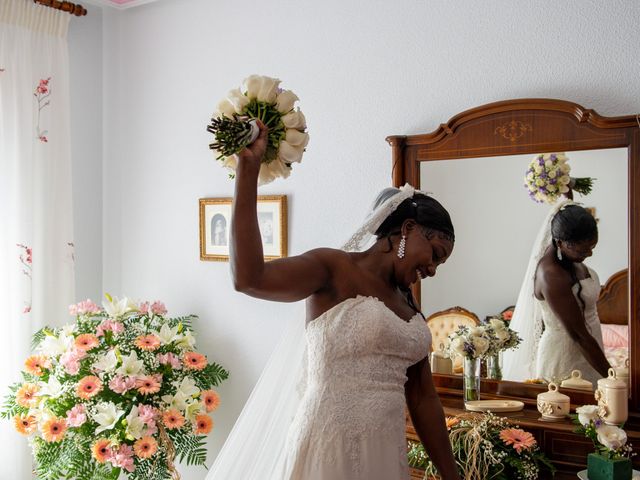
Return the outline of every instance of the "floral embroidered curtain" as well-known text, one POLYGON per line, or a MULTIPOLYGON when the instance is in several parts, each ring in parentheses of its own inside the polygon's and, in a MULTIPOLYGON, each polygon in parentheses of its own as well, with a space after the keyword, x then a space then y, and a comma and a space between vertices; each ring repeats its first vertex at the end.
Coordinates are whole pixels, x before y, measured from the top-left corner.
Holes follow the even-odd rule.
MULTIPOLYGON (((69 320, 67 307, 74 299, 73 235, 71 189, 69 69, 68 62, 67 31, 71 15, 25 0, 0 0, 0 319, 2 323, 0 375, 0 388, 5 391, 8 384, 18 380, 15 376, 29 352, 32 333, 45 324, 59 325, 69 320)), ((17 442, 15 430, 5 423, 0 430, 0 478, 31 479, 31 463, 27 442, 17 442)))

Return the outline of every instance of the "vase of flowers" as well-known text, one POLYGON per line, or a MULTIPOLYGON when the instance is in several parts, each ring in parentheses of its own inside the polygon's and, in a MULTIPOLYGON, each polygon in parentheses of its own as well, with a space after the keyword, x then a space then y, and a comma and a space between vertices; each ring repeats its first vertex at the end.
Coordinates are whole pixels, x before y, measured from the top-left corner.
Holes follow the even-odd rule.
POLYGON ((569 176, 572 167, 567 163, 568 157, 562 152, 558 153, 551 153, 539 154, 534 157, 530 163, 525 176, 524 186, 528 191, 531 199, 539 203, 545 202, 551 204, 555 203, 561 195, 570 195, 570 191, 575 191, 583 195, 590 194, 593 184, 593 179, 588 177, 582 178, 574 178, 569 176))
MULTIPOLYGON (((470 479, 490 479, 501 480, 522 479, 533 480, 539 478, 540 470, 547 469, 554 473, 554 467, 540 450, 535 439, 531 433, 521 429, 504 417, 497 417, 492 414, 465 413, 454 417, 446 417, 447 430, 461 478, 470 479)), ((437 476, 437 469, 419 442, 410 442, 408 457, 411 467, 425 469, 425 479, 437 476)))
POLYGON ((515 348, 521 343, 522 339, 514 330, 510 329, 507 322, 499 317, 489 317, 485 323, 485 327, 491 339, 490 346, 486 354, 487 370, 487 378, 491 379, 502 380, 501 357, 501 352, 515 348))
POLYGON ((76 321, 61 328, 44 327, 34 335, 33 345, 36 352, 26 360, 21 381, 11 387, 2 409, 2 417, 11 419, 17 431, 30 439, 35 461, 35 476, 40 479, 66 478, 115 479, 122 475, 131 480, 155 478, 180 478, 173 461, 177 458, 189 465, 204 465, 206 458, 206 437, 213 425, 211 415, 221 400, 212 388, 228 377, 228 372, 197 351, 192 324, 196 316, 170 318, 162 301, 135 303, 126 298, 120 299, 108 296, 101 309, 89 299, 69 307, 76 321))
POLYGON ((287 178, 290 174, 293 164, 300 162, 309 140, 305 117, 299 108, 294 109, 294 105, 298 98, 292 91, 279 88, 280 80, 266 76, 252 75, 244 80, 242 88, 232 89, 224 99, 219 102, 207 130, 214 135, 214 140, 209 146, 214 152, 221 165, 230 171, 230 177, 234 177, 237 164, 236 154, 255 140, 259 133, 258 119, 268 128, 266 151, 259 173, 259 184, 263 185, 272 181, 276 178, 287 178))
POLYGON ((483 326, 471 327, 462 325, 456 331, 449 335, 449 343, 447 349, 450 356, 454 356, 459 355, 463 357, 463 364, 464 402, 480 400, 480 371, 481 361, 489 350, 492 340, 487 329, 483 326))
POLYGON ((589 454, 587 458, 587 473, 589 480, 628 480, 632 478, 632 465, 631 458, 634 454, 631 446, 627 441, 626 432, 620 427, 613 425, 607 425, 604 421, 602 408, 597 405, 585 405, 576 409, 576 414, 572 416, 577 428, 574 432, 582 434, 591 440, 594 446, 595 452, 589 454))

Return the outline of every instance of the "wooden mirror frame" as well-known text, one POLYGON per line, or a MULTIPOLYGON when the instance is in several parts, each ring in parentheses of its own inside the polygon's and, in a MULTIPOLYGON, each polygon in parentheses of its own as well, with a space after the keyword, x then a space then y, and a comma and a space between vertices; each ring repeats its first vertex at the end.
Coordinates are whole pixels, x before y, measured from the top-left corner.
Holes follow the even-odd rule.
MULTIPOLYGON (((631 411, 640 411, 640 316, 640 196, 640 130, 637 116, 604 117, 591 110, 571 102, 552 99, 517 99, 493 103, 468 110, 457 115, 431 133, 411 135, 394 135, 386 138, 392 149, 392 182, 396 188, 407 183, 420 188, 420 162, 525 154, 534 154, 544 152, 588 150, 624 147, 628 149, 628 234, 629 302, 628 309, 629 327, 630 395, 629 406, 631 411)), ((538 393, 540 387, 522 384, 522 390, 531 389, 532 396, 538 393)), ((420 299, 420 284, 414 287, 415 298, 420 299)))

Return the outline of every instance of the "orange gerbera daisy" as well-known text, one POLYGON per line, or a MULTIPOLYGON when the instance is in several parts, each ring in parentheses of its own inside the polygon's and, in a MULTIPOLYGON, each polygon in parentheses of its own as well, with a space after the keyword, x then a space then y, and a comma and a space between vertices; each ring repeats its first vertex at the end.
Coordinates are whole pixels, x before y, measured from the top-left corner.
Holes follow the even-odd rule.
POLYGON ((44 423, 42 427, 42 431, 44 439, 48 442, 57 442, 61 441, 65 434, 67 428, 66 419, 56 417, 52 417, 44 423))
POLYGON ((76 388, 76 393, 78 397, 86 400, 91 398, 98 394, 102 389, 102 382, 98 377, 94 376, 84 376, 79 382, 76 388))
POLYGON ((205 368, 207 364, 207 360, 205 356, 199 353, 193 351, 191 352, 187 352, 184 354, 183 361, 184 365, 189 369, 196 370, 201 370, 205 368))
POLYGON ((447 430, 449 430, 460 422, 459 418, 447 416, 445 420, 446 420, 446 426, 447 430))
POLYGON ((170 409, 163 412, 162 418, 164 425, 169 429, 179 428, 183 426, 185 422, 185 419, 178 409, 170 409))
POLYGON ((37 385, 30 383, 24 383, 16 393, 16 403, 21 406, 29 408, 34 407, 37 401, 37 397, 36 396, 39 389, 38 389, 37 385))
POLYGON ((91 449, 93 458, 99 463, 105 463, 110 457, 112 453, 111 445, 111 441, 103 438, 96 441, 93 445, 91 449))
POLYGON ((37 428, 37 421, 35 416, 31 415, 16 415, 13 420, 14 424, 16 430, 23 435, 29 435, 35 432, 37 428))
POLYGON ((210 412, 214 410, 219 406, 220 402, 220 397, 215 391, 211 390, 201 391, 201 400, 205 407, 207 412, 210 412))
POLYGON ((519 453, 523 450, 526 450, 536 446, 536 441, 532 434, 523 430, 514 428, 510 428, 501 431, 499 435, 500 437, 506 445, 512 445, 515 450, 519 453))
POLYGON ((143 350, 149 351, 153 351, 160 347, 160 339, 156 335, 150 334, 143 336, 139 336, 135 341, 135 345, 139 348, 143 350))
POLYGON ((44 355, 32 355, 26 359, 25 364, 25 368, 27 372, 33 375, 38 376, 42 376, 44 372, 43 373, 43 369, 47 369, 51 368, 51 363, 48 357, 44 355))
POLYGON ((136 441, 133 446, 134 452, 138 457, 144 459, 149 458, 155 454, 157 450, 158 445, 155 439, 151 436, 145 436, 136 441))
POLYGON ((213 427, 213 421, 208 415, 204 414, 198 414, 195 419, 195 427, 196 425, 195 432, 197 434, 209 434, 213 427))
POLYGON ((144 395, 157 393, 160 390, 161 384, 155 377, 150 375, 141 377, 136 380, 136 387, 140 393, 144 395))
POLYGON ((98 346, 99 344, 99 339, 95 335, 91 334, 80 334, 75 340, 75 344, 76 348, 84 351, 88 351, 98 346))

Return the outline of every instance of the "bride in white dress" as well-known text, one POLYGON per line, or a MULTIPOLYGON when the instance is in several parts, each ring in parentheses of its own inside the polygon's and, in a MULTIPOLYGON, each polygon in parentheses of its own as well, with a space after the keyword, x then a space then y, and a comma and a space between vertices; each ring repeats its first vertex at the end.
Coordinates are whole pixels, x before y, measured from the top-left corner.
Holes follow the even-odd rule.
POLYGON ((607 376, 609 364, 604 354, 601 328, 596 307, 600 286, 597 274, 582 262, 590 256, 598 241, 597 223, 591 214, 584 208, 570 201, 565 201, 557 205, 550 213, 538 238, 516 306, 510 328, 520 332, 524 339, 519 349, 504 356, 505 378, 512 380, 522 380, 533 377, 558 382, 570 376, 572 370, 577 369, 581 371, 582 377, 594 383, 600 378, 607 376))
MULTIPOLYGON (((290 302, 307 298, 307 318, 305 332, 308 362, 304 393, 289 429, 281 462, 276 467, 266 462, 244 470, 242 480, 257 478, 286 480, 406 480, 408 476, 404 410, 407 406, 420 439, 444 480, 459 480, 447 433, 443 410, 433 384, 428 359, 431 337, 422 316, 414 304, 410 285, 425 277, 435 275, 437 267, 447 259, 453 249, 454 233, 448 213, 437 201, 408 186, 399 189, 388 189, 364 227, 351 240, 351 247, 360 246, 365 235, 376 232, 375 243, 365 251, 356 252, 324 248, 276 261, 264 262, 256 211, 257 184, 259 164, 266 148, 266 128, 262 124, 260 138, 238 155, 231 235, 231 266, 236 290, 261 299, 290 302)), ((207 479, 235 480, 238 470, 221 468, 217 461, 207 479)), ((252 435, 269 435, 270 418, 264 431, 254 431, 252 435)), ((294 372, 299 366, 283 364, 294 372)), ((279 455, 275 445, 271 453, 279 455)))

